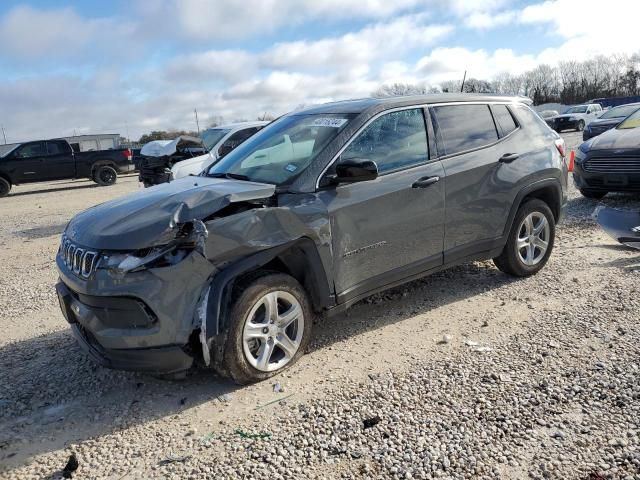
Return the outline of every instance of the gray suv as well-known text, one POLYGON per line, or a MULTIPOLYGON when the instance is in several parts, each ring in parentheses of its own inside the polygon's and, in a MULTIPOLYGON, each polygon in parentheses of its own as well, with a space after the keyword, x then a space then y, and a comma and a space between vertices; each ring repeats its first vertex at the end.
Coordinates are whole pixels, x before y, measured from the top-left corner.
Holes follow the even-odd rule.
POLYGON ((313 320, 321 314, 332 316, 371 294, 463 262, 492 258, 499 269, 514 276, 529 276, 542 269, 552 252, 556 224, 566 200, 567 172, 563 141, 520 98, 445 94, 428 96, 354 100, 326 104, 285 115, 256 134, 200 176, 184 178, 90 208, 72 219, 64 232, 57 257, 60 280, 56 287, 62 310, 79 344, 98 362, 108 367, 164 374, 180 373, 196 365, 211 367, 241 383, 263 380, 289 366, 303 354, 311 337, 313 320))

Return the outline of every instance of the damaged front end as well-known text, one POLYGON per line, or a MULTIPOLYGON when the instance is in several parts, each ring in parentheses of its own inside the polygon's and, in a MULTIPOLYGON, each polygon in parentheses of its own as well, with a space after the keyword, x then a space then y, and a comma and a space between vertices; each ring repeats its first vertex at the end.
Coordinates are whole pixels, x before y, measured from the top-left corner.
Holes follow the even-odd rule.
POLYGON ((633 248, 640 249, 640 212, 626 211, 605 207, 600 207, 595 213, 598 224, 613 238, 620 243, 633 248))
POLYGON ((203 144, 202 139, 197 137, 185 136, 181 136, 171 141, 163 140, 153 141, 144 145, 140 152, 141 156, 138 167, 139 171, 139 181, 143 183, 145 187, 161 184, 171 181, 171 168, 178 162, 207 154, 207 151, 203 144))
POLYGON ((203 220, 220 217, 223 213, 243 210, 232 206, 271 196, 274 192, 274 186, 216 179, 187 179, 180 188, 173 190, 167 184, 163 195, 138 194, 97 206, 76 216, 65 230, 56 260, 60 278, 56 287, 62 311, 80 345, 98 362, 111 368, 159 373, 175 373, 190 368, 194 361, 210 364, 206 318, 208 309, 207 304, 212 279, 218 270, 207 251, 209 233, 203 220))

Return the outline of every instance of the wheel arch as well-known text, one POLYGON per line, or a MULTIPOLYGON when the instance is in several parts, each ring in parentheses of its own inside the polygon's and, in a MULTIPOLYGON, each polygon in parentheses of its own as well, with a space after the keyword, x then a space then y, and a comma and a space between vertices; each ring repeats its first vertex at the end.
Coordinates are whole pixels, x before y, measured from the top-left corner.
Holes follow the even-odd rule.
POLYGON ((545 179, 529 185, 521 190, 516 197, 509 214, 502 237, 507 238, 512 227, 513 222, 518 210, 527 200, 535 198, 544 201, 549 207, 554 215, 554 219, 557 223, 561 217, 562 205, 562 188, 559 180, 555 179, 545 179))
POLYGON ((103 166, 109 166, 117 170, 116 165, 114 161, 109 159, 99 159, 94 161, 91 165, 91 170, 90 168, 91 176, 92 177, 93 177, 97 169, 103 166))
POLYGON ((305 237, 286 244, 256 253, 240 260, 228 266, 214 275, 207 301, 206 326, 207 338, 219 336, 226 331, 228 326, 226 317, 231 301, 231 294, 236 284, 248 275, 260 270, 274 271, 290 275, 300 283, 308 294, 313 308, 317 312, 334 304, 335 300, 327 274, 324 268, 318 251, 313 240, 305 237))

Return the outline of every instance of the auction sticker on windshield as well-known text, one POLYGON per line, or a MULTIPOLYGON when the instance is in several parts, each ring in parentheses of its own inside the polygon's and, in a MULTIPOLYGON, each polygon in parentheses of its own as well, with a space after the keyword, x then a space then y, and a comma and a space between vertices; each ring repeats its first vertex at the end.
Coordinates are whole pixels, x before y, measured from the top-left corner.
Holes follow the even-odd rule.
POLYGON ((347 121, 347 119, 333 118, 318 118, 313 121, 312 126, 322 126, 326 127, 339 128, 343 126, 347 121))

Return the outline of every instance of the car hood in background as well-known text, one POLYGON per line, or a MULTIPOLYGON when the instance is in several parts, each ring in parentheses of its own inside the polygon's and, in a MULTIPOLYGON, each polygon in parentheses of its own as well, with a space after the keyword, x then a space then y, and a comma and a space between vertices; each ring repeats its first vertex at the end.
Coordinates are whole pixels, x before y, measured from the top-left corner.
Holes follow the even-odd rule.
POLYGON ((613 128, 594 138, 589 148, 592 150, 613 149, 640 149, 640 126, 639 128, 627 129, 617 129, 613 128))
POLYGON ((203 148, 203 144, 201 139, 197 137, 187 136, 180 136, 173 140, 158 140, 149 142, 143 146, 140 152, 141 155, 146 156, 157 157, 170 156, 176 153, 180 148, 197 147, 203 148))
POLYGON ((624 121, 624 117, 613 117, 615 118, 601 119, 596 119, 591 122, 590 121, 589 127, 612 127, 618 125, 623 119, 624 121))
POLYGON ((572 114, 561 114, 551 118, 554 118, 552 119, 568 118, 575 117, 579 117, 584 115, 586 114, 580 113, 574 113, 572 114))
POLYGON ((155 186, 93 207, 75 216, 68 225, 65 234, 72 241, 80 246, 102 250, 136 250, 170 242, 175 236, 177 226, 195 219, 201 220, 212 215, 231 203, 255 200, 271 197, 275 192, 275 185, 236 180, 201 177, 186 177, 175 181, 155 186))
MULTIPOLYGON (((217 156, 210 152, 203 155, 181 161, 176 163, 171 169, 174 175, 174 178, 181 178, 175 176, 175 175, 182 170, 191 170, 195 167, 202 166, 209 163, 213 163, 217 156)), ((195 168, 194 174, 199 174, 202 170, 202 168, 195 168)))

